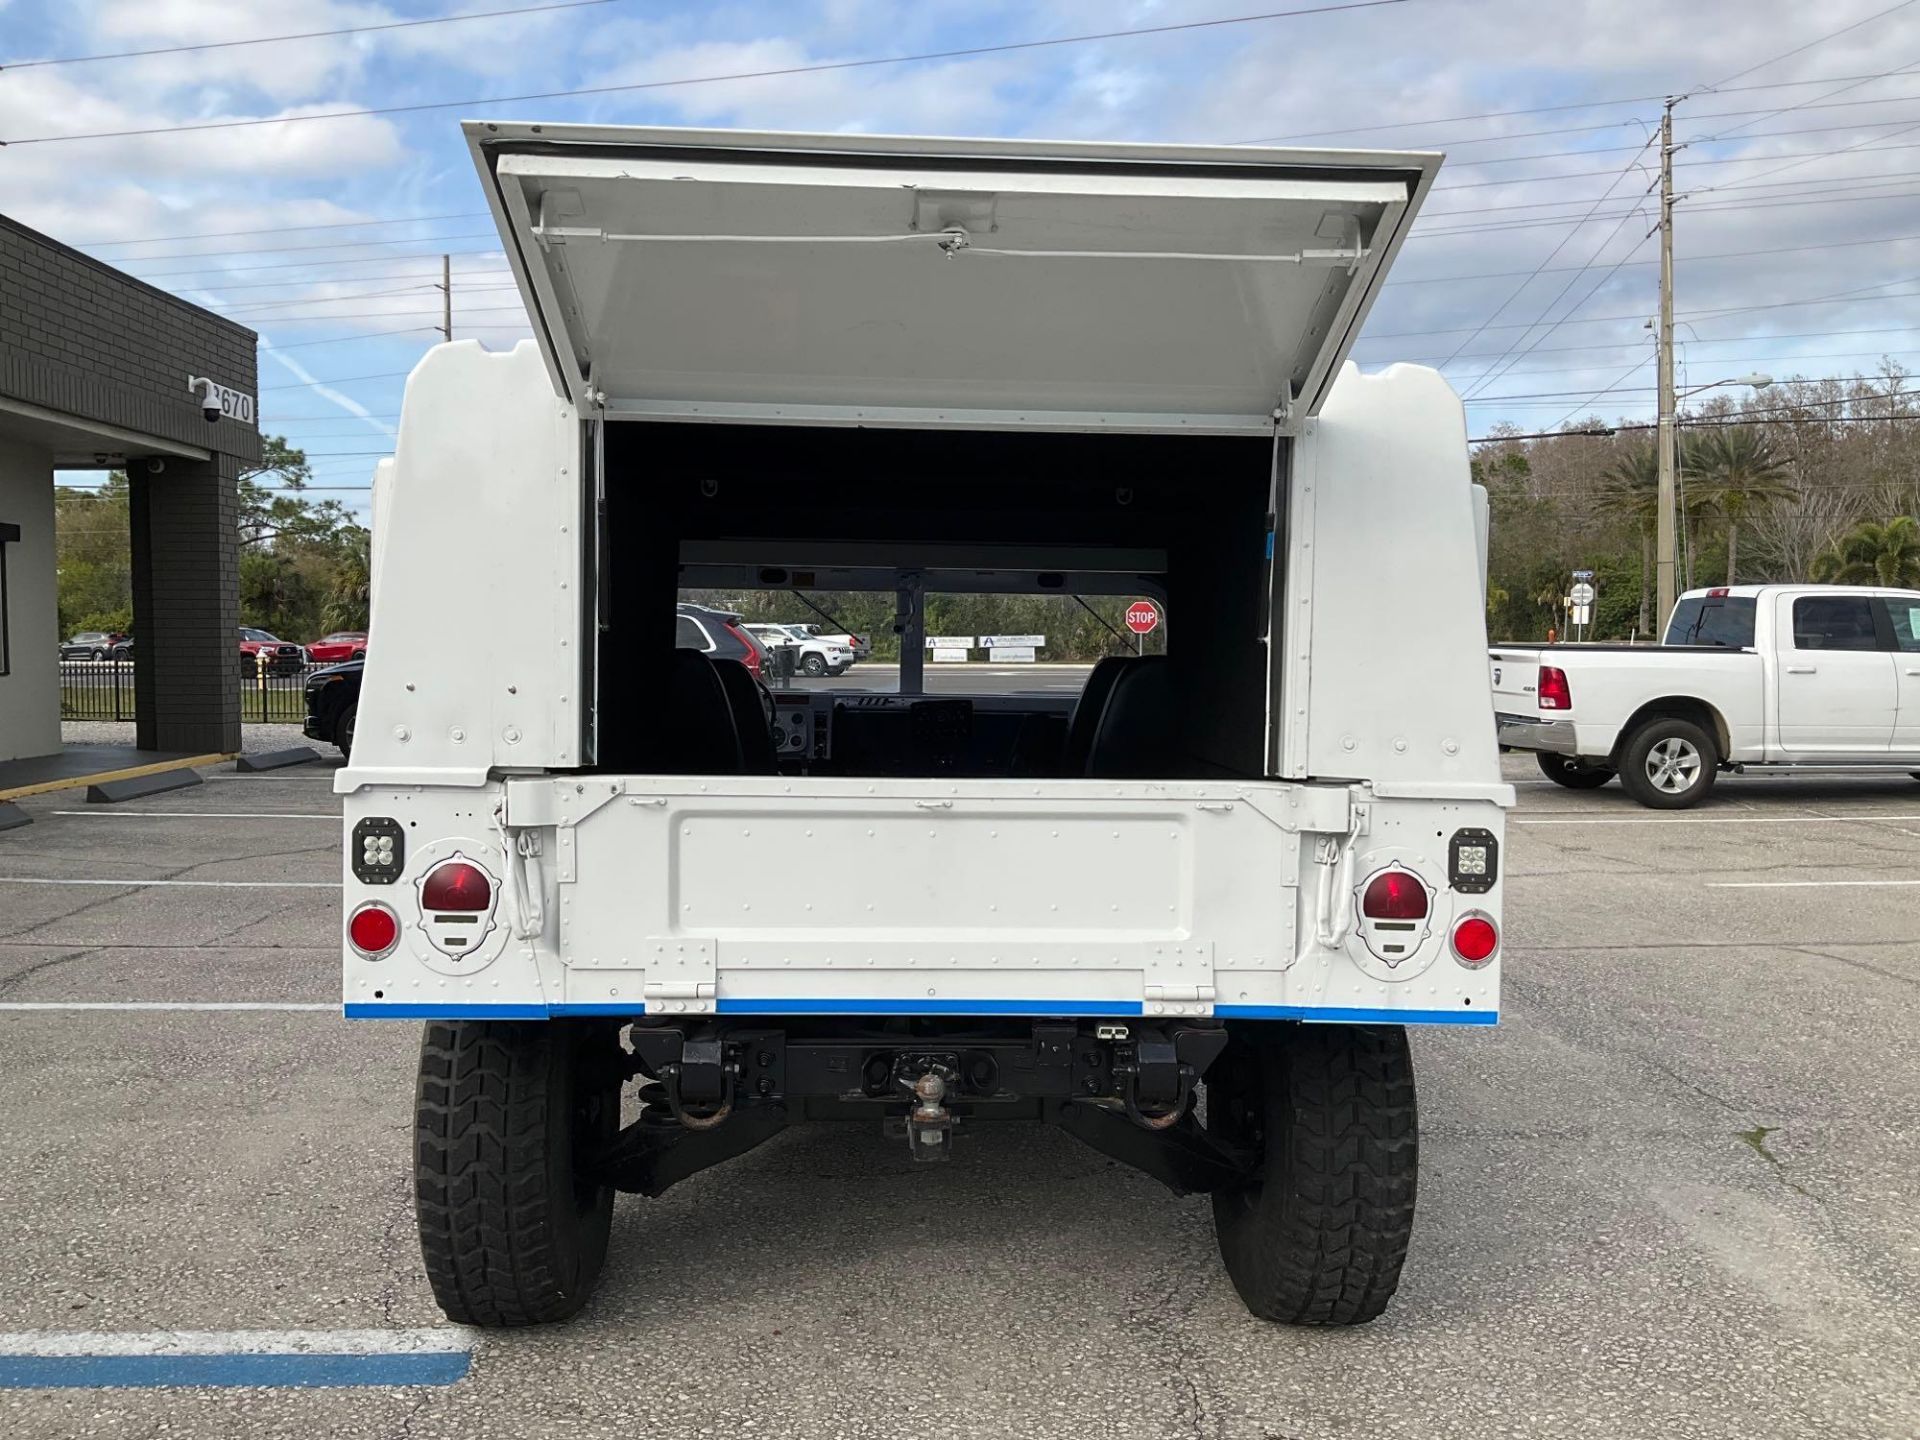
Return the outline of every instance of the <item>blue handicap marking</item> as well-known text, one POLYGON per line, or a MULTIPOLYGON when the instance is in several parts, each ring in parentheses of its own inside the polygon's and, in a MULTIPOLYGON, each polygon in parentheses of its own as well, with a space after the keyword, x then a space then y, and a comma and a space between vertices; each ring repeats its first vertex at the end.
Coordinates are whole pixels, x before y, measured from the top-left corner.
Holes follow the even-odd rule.
POLYGON ((228 1387, 299 1388, 441 1386, 454 1384, 468 1374, 475 1340, 471 1331, 447 1327, 421 1330, 192 1332, 31 1332, 0 1335, 0 1388, 85 1388, 228 1387))

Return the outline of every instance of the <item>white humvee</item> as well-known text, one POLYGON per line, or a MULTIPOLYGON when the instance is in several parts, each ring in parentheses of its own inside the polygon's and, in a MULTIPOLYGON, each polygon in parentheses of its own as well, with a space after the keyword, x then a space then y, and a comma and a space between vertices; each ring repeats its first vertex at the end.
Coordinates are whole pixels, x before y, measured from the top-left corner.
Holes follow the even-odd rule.
POLYGON ((397 451, 378 483, 373 629, 345 795, 344 1003, 349 1018, 424 1020, 416 1152, 421 1243, 437 1299, 455 1320, 495 1326, 566 1318, 585 1302, 604 1259, 614 1192, 653 1194, 802 1120, 877 1119, 921 1160, 945 1157, 988 1119, 1044 1120, 1186 1192, 1211 1192, 1226 1271, 1252 1311, 1279 1321, 1348 1325, 1380 1314, 1395 1288, 1412 1225, 1417 1136, 1406 1025, 1490 1025, 1498 1016, 1503 785, 1485 676, 1482 563, 1461 404, 1431 369, 1362 374, 1343 361, 1439 164, 1437 155, 704 132, 498 122, 466 130, 537 337, 501 354, 464 341, 431 350, 408 381, 397 451), (967 666, 924 667, 927 597, 982 593, 1153 599, 1168 616, 1165 653, 1102 660, 1083 687, 968 693, 967 666), (884 595, 900 645, 899 679, 768 691, 742 664, 677 647, 673 607, 684 592, 884 595))

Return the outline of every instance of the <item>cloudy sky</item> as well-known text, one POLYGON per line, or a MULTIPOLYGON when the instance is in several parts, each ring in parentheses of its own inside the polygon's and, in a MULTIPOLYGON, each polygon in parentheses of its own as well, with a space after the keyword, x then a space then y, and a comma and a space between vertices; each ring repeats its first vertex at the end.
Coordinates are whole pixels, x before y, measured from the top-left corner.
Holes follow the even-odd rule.
POLYGON ((307 448, 322 486, 358 487, 390 443, 405 372, 437 336, 439 255, 453 255, 456 334, 505 347, 527 331, 456 124, 469 117, 862 131, 1441 149, 1448 156, 1438 184, 1355 354, 1364 366, 1409 359, 1442 366, 1467 400, 1474 434, 1506 421, 1532 431, 1589 415, 1645 418, 1653 400, 1649 317, 1656 303, 1652 133, 1666 94, 1687 95, 1677 111, 1677 303, 1687 384, 1751 373, 1852 376, 1920 356, 1920 0, 1484 0, 1266 1, 1296 14, 1257 15, 1248 0, 974 0, 966 5, 810 0, 699 4, 648 0, 400 0, 387 4, 329 0, 0 0, 0 210, 260 331, 262 426, 307 448), (844 62, 1010 46, 990 53, 771 75, 844 62), (1035 46, 1031 42, 1216 20, 1234 23, 1035 46), (450 23, 395 24, 489 10, 523 11, 450 23), (258 45, 233 41, 354 30, 258 45))

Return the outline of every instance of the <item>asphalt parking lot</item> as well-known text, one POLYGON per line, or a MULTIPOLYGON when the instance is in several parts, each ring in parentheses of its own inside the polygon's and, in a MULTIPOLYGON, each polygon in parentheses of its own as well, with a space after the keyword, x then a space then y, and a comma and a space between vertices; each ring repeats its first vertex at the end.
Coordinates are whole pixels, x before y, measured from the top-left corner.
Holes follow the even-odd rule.
MULTIPOLYGON (((1463 1436, 1908 1437, 1920 1431, 1920 1055, 1914 1017, 1920 974, 1920 786, 1903 778, 1730 780, 1704 809, 1671 816, 1637 809, 1618 792, 1564 793, 1509 757, 1522 799, 1509 831, 1505 1002, 1501 1026, 1415 1034, 1425 1145, 1418 1229, 1399 1299, 1382 1322, 1346 1333, 1279 1330, 1247 1317, 1216 1264, 1207 1201, 1176 1198, 1053 1131, 1009 1127, 968 1134, 952 1166, 913 1168, 900 1144, 855 1127, 798 1129, 653 1201, 620 1199, 609 1271, 586 1315, 566 1328, 483 1336, 457 1382, 386 1389, 0 1389, 0 1432, 12 1436, 892 1436, 1231 1437, 1248 1440, 1463 1436)), ((37 823, 0 839, 0 1112, 6 1116, 0 1330, 41 1333, 438 1329, 413 1240, 408 1149, 417 1027, 338 1020, 332 761, 102 808, 57 794, 24 802, 37 823)))

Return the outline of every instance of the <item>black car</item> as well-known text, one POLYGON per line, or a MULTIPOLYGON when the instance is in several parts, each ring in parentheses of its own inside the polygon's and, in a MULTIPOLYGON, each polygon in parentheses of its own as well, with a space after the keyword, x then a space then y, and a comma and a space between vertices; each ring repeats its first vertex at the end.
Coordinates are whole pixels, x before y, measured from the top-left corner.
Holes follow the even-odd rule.
POLYGON ((350 758, 357 716, 358 705, 365 661, 349 661, 313 671, 307 678, 304 689, 307 713, 302 731, 307 737, 337 746, 345 757, 350 758))

